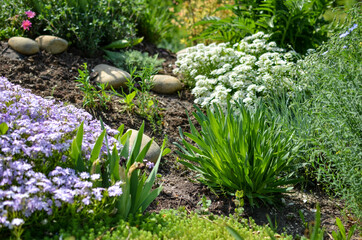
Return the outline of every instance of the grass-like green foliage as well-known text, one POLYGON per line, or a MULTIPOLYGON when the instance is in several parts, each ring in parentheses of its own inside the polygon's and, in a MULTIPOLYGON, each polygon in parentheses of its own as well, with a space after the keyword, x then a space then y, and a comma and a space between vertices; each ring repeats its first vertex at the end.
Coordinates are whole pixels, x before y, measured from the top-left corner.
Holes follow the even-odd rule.
POLYGON ((211 215, 207 217, 200 216, 192 212, 188 214, 183 209, 175 210, 161 210, 159 214, 154 213, 143 216, 136 216, 129 222, 120 221, 116 226, 100 226, 97 223, 94 227, 86 226, 79 228, 71 226, 59 232, 59 236, 61 236, 65 239, 72 237, 84 239, 102 239, 106 240, 121 239, 140 239, 144 240, 151 239, 226 239, 236 239, 229 233, 228 228, 231 227, 244 239, 269 239, 270 234, 281 239, 292 239, 292 236, 280 235, 273 233, 269 227, 261 226, 256 225, 252 219, 243 219, 239 221, 233 216, 228 217, 211 215))
POLYGON ((245 1, 237 0, 234 5, 228 5, 220 10, 228 9, 232 11, 234 15, 225 19, 221 19, 214 17, 209 17, 199 23, 208 25, 208 28, 197 38, 236 43, 247 35, 262 31, 272 35, 272 40, 276 42, 281 48, 288 48, 290 46, 299 53, 305 53, 307 49, 319 46, 327 37, 328 32, 326 28, 327 22, 323 19, 323 15, 333 1, 329 0, 302 1, 300 0, 267 0, 263 1, 259 0, 249 0, 245 1))
POLYGON ((99 47, 121 39, 130 39, 135 37, 136 33, 136 26, 135 22, 138 15, 142 9, 142 0, 131 1, 123 0, 71 0, 67 1, 47 0, 19 0, 16 7, 29 8, 37 13, 38 23, 41 27, 39 33, 45 33, 55 35, 66 39, 74 46, 83 51, 84 55, 93 55, 99 47))
POLYGON ((146 5, 144 9, 137 20, 137 27, 139 35, 144 37, 146 41, 155 44, 157 44, 168 35, 172 34, 173 30, 177 31, 175 26, 170 22, 175 18, 174 14, 170 10, 174 4, 172 0, 165 0, 161 1, 155 0, 144 0, 145 5, 146 5))
POLYGON ((106 87, 104 83, 96 83, 97 87, 93 86, 91 82, 90 81, 90 76, 88 68, 86 63, 84 63, 82 67, 83 67, 83 70, 79 69, 78 70, 79 75, 76 80, 76 81, 80 83, 77 85, 79 88, 83 93, 83 107, 91 108, 95 108, 99 107, 103 108, 107 108, 107 104, 111 99, 111 95, 107 94, 105 87, 106 87))
POLYGON ((273 119, 269 124, 267 121, 263 109, 259 108, 253 112, 247 109, 239 102, 236 108, 231 108, 229 103, 226 113, 223 112, 220 106, 214 105, 214 111, 207 109, 205 115, 199 108, 194 115, 202 130, 198 132, 190 120, 191 133, 182 133, 180 129, 182 144, 175 143, 181 151, 177 152, 181 158, 189 161, 181 161, 181 163, 200 174, 200 181, 217 191, 223 191, 232 194, 241 189, 248 199, 251 204, 257 204, 256 200, 260 200, 266 203, 275 203, 279 193, 288 192, 289 189, 284 186, 291 182, 286 175, 282 176, 283 171, 291 167, 290 165, 293 155, 293 146, 290 141, 290 135, 285 135, 282 131, 277 119, 273 119), (185 137, 186 137, 194 143, 190 143, 185 137))
POLYGON ((362 33, 361 27, 362 23, 361 5, 359 3, 349 14, 350 23, 343 31, 338 33, 320 49, 299 62, 296 77, 305 90, 300 93, 296 92, 294 98, 275 99, 273 104, 267 104, 272 116, 281 116, 289 129, 294 132, 293 141, 303 143, 299 153, 299 160, 304 172, 310 179, 317 180, 323 187, 333 195, 342 197, 355 215, 358 220, 362 215, 362 161, 361 149, 362 137, 362 101, 361 97, 362 51, 361 39, 362 33))
POLYGON ((164 59, 158 59, 158 55, 153 56, 149 56, 148 52, 142 52, 135 50, 123 51, 119 52, 115 52, 104 50, 106 54, 106 59, 112 61, 117 67, 129 72, 132 72, 136 67, 136 73, 139 74, 147 68, 149 69, 153 69, 153 74, 157 73, 161 68, 164 59))
MULTIPOLYGON (((121 180, 125 183, 122 188, 123 192, 119 199, 117 207, 119 216, 123 219, 128 219, 129 215, 132 214, 143 213, 146 209, 160 193, 163 186, 159 186, 153 190, 152 188, 156 179, 156 176, 160 162, 166 142, 165 140, 161 148, 161 152, 148 177, 145 171, 141 171, 147 167, 144 162, 145 156, 151 145, 153 140, 149 142, 141 149, 141 145, 144 128, 144 123, 143 123, 132 146, 131 147, 129 142, 129 138, 132 132, 125 133, 120 139, 121 143, 125 145, 119 157, 126 160, 123 165, 116 162, 114 166, 115 168, 114 172, 115 178, 121 180)), ((123 125, 119 130, 121 136, 123 132, 123 125)), ((115 152, 116 148, 112 150, 115 152)))

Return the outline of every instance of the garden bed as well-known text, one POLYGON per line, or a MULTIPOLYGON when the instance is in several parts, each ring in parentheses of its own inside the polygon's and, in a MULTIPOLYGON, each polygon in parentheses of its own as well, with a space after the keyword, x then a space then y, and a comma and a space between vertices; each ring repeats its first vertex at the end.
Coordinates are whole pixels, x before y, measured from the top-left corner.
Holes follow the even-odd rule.
MULTIPOLYGON (((171 95, 163 95, 157 94, 156 97, 162 109, 163 120, 162 125, 157 131, 153 130, 147 121, 135 113, 122 111, 122 105, 117 97, 113 96, 111 102, 107 105, 109 109, 90 109, 89 111, 97 120, 101 117, 106 124, 116 130, 123 123, 126 130, 130 128, 137 129, 141 126, 142 120, 146 122, 145 134, 155 138, 156 143, 161 144, 165 136, 168 140, 168 146, 173 151, 162 159, 159 172, 162 176, 157 182, 163 184, 163 189, 161 193, 151 205, 147 211, 158 212, 162 209, 176 209, 183 207, 188 211, 202 211, 199 203, 203 196, 212 201, 206 212, 222 215, 234 214, 235 205, 231 197, 217 197, 205 187, 196 181, 196 175, 177 162, 177 155, 173 152, 176 148, 172 143, 178 140, 179 136, 178 127, 187 132, 189 131, 189 124, 186 112, 190 113, 194 111, 192 95, 188 89, 184 89, 177 94, 171 95)), ((6 77, 10 82, 32 90, 34 94, 47 98, 72 104, 82 109, 82 92, 78 89, 75 80, 78 75, 78 70, 83 63, 88 63, 88 70, 101 63, 112 64, 103 58, 101 53, 95 58, 88 58, 82 57, 77 49, 70 49, 66 52, 58 55, 52 55, 43 51, 36 55, 28 57, 18 55, 11 50, 5 42, 0 42, 0 76, 6 77)), ((278 207, 249 208, 246 204, 243 216, 247 218, 252 217, 257 224, 269 224, 266 215, 270 215, 273 224, 277 222, 278 231, 294 235, 303 235, 306 228, 297 212, 302 211, 307 222, 313 221, 317 202, 321 205, 322 225, 326 230, 329 239, 332 230, 336 230, 335 221, 336 217, 343 218, 348 229, 353 223, 346 217, 341 215, 342 203, 332 199, 320 192, 319 186, 313 186, 307 191, 296 190, 293 194, 283 196, 284 204, 278 207)), ((157 54, 166 60, 161 71, 164 74, 171 74, 176 60, 176 55, 167 50, 157 48, 149 44, 142 44, 137 46, 137 50, 146 51, 152 55, 157 54)))

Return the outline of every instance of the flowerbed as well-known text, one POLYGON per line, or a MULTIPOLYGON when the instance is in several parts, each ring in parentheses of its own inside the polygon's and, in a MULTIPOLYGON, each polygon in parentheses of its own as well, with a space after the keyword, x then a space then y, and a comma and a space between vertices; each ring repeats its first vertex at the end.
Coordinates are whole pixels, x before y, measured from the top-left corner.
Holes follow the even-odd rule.
MULTIPOLYGON (((75 204, 78 212, 90 210, 86 208, 92 203, 101 202, 104 197, 110 197, 119 196, 122 192, 120 181, 107 189, 93 186, 100 178, 99 174, 89 174, 85 172, 79 174, 69 167, 69 149, 79 123, 84 122, 84 141, 82 145, 82 152, 88 160, 93 145, 102 131, 99 121, 92 119, 92 116, 83 110, 77 108, 41 98, 18 86, 11 83, 4 77, 0 77, 0 123, 2 123, 2 135, 0 135, 0 143, 2 147, 0 151, 0 227, 15 228, 15 233, 18 226, 25 224, 28 218, 37 211, 37 218, 45 214, 50 215, 66 204, 75 204)), ((118 149, 122 148, 112 136, 118 133, 106 126, 109 146, 116 144, 118 149)), ((107 150, 103 147, 100 154, 105 154, 107 150)))

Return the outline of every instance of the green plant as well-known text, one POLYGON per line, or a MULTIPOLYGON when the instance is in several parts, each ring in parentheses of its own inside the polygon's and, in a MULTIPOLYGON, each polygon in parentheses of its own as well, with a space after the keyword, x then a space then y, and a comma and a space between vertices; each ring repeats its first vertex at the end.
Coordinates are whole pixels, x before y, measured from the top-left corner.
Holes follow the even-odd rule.
POLYGON ((322 189, 333 197, 342 197, 346 202, 346 210, 351 210, 354 219, 360 222, 361 216, 362 191, 361 184, 361 138, 362 134, 361 103, 361 72, 362 50, 360 42, 361 34, 361 4, 354 7, 348 14, 350 25, 341 32, 336 32, 326 44, 316 51, 298 62, 294 71, 294 77, 303 91, 296 92, 292 95, 283 99, 269 98, 275 104, 267 104, 271 116, 280 116, 283 120, 284 124, 289 131, 295 133, 292 141, 301 144, 296 161, 299 166, 298 174, 303 174, 307 180, 317 182, 322 189))
POLYGON ((152 75, 154 71, 152 67, 145 67, 142 72, 137 71, 136 66, 131 72, 131 78, 127 80, 126 85, 128 89, 128 93, 125 93, 123 89, 121 94, 112 88, 114 95, 121 97, 121 102, 126 104, 126 111, 133 111, 150 122, 152 128, 156 132, 162 123, 162 110, 159 106, 157 98, 149 93, 153 86, 152 75), (135 82, 137 78, 139 81, 135 82))
POLYGON ((99 89, 99 90, 94 86, 90 83, 90 75, 87 67, 87 63, 83 63, 83 70, 79 69, 78 68, 79 77, 77 77, 76 82, 79 82, 78 86, 83 93, 84 94, 83 99, 83 107, 85 107, 94 108, 99 106, 107 109, 107 103, 111 100, 111 96, 106 93, 105 87, 106 87, 104 83, 98 83, 96 84, 99 89))
POLYGON ((210 207, 212 202, 211 201, 209 198, 208 200, 204 194, 201 199, 197 204, 199 207, 200 205, 200 209, 199 209, 196 211, 198 214, 205 215, 209 214, 209 207, 210 207))
POLYGON ((344 226, 339 218, 337 216, 336 220, 336 224, 338 227, 339 231, 337 232, 333 231, 332 234, 334 240, 350 240, 352 237, 356 229, 357 225, 353 225, 350 230, 348 234, 347 236, 347 234, 344 226))
POLYGON ((116 66, 129 72, 133 71, 136 67, 136 74, 140 74, 147 68, 153 70, 151 74, 156 74, 162 65, 164 61, 163 59, 158 59, 158 55, 153 56, 149 56, 147 52, 142 53, 142 52, 135 50, 117 52, 107 51, 109 50, 104 50, 106 54, 106 59, 111 61, 116 66))
POLYGON ((235 209, 235 213, 234 215, 239 218, 243 215, 244 211, 244 194, 242 190, 239 190, 235 192, 235 199, 233 200, 235 204, 236 208, 235 209))
POLYGON ((22 0, 23 4, 26 8, 30 7, 39 14, 38 20, 40 20, 40 24, 44 33, 58 36, 68 40, 74 46, 83 51, 83 55, 93 56, 100 47, 122 39, 134 39, 136 34, 136 26, 134 22, 142 9, 142 0, 136 0, 131 2, 126 0, 99 0, 95 1, 89 0, 72 0, 68 1, 44 0, 22 0))
POLYGON ((100 174, 101 178, 101 186, 104 188, 108 187, 114 183, 122 181, 122 195, 118 197, 116 207, 118 216, 122 219, 126 220, 131 214, 134 215, 145 210, 154 199, 158 196, 162 189, 161 185, 155 189, 152 189, 156 176, 161 157, 165 146, 165 140, 161 148, 161 153, 155 164, 144 160, 146 154, 152 144, 152 140, 145 145, 141 151, 141 145, 144 128, 144 122, 140 127, 139 132, 132 146, 130 144, 129 140, 131 132, 123 134, 124 124, 118 128, 119 133, 114 137, 124 146, 119 153, 115 145, 112 149, 108 144, 108 141, 102 120, 101 124, 103 131, 96 141, 91 153, 89 160, 85 160, 82 156, 83 124, 81 124, 71 145, 70 154, 74 168, 78 172, 86 172, 92 174, 100 174), (104 138, 106 143, 107 155, 105 159, 99 156, 104 138), (146 168, 152 169, 148 176, 146 171, 141 172, 146 168))
POLYGON ((177 28, 170 22, 175 18, 174 13, 169 10, 173 7, 173 1, 171 0, 160 1, 154 0, 144 0, 145 7, 141 12, 139 17, 137 20, 137 28, 140 35, 145 37, 146 41, 155 44, 157 44, 164 38, 169 34, 173 32, 177 28))
MULTIPOLYGON (((138 134, 135 141, 131 147, 129 144, 129 139, 131 132, 127 133, 120 138, 122 144, 124 144, 124 147, 120 154, 120 164, 116 163, 114 173, 121 180, 125 183, 122 188, 123 192, 119 199, 118 206, 117 204, 118 213, 121 218, 126 220, 130 214, 135 215, 135 214, 144 212, 151 202, 158 196, 162 189, 162 186, 152 189, 156 176, 165 144, 165 140, 163 143, 160 155, 155 164, 151 163, 145 163, 144 160, 146 154, 152 143, 152 140, 145 145, 141 151, 141 145, 144 127, 144 122, 139 130, 138 134), (141 173, 141 170, 147 168, 152 168, 152 169, 147 178, 146 172, 141 173), (131 150, 129 150, 130 146, 131 150)), ((121 127, 119 137, 123 131, 121 127)))
POLYGON ((14 36, 35 37, 39 29, 39 25, 36 23, 36 16, 37 14, 33 12, 28 9, 24 5, 22 0, 18 0, 12 1, 6 0, 1 2, 1 8, 7 10, 0 13, 0 40, 6 40, 14 36))
POLYGON ((207 108, 205 116, 202 110, 196 107, 197 111, 193 114, 201 128, 201 132, 197 131, 190 119, 191 133, 184 133, 180 130, 182 145, 179 143, 175 143, 180 150, 176 153, 182 158, 189 161, 181 161, 181 163, 200 174, 200 181, 218 192, 223 191, 227 193, 232 194, 241 189, 252 205, 257 204, 256 199, 260 200, 266 203, 274 203, 280 193, 290 191, 291 187, 285 187, 285 185, 294 181, 288 179, 288 176, 281 174, 286 170, 291 167, 291 161, 293 157, 294 147, 290 141, 291 136, 284 133, 278 123, 278 118, 268 123, 262 108, 257 108, 254 113, 245 108, 239 101, 236 109, 232 109, 229 103, 225 114, 219 105, 214 104, 214 111, 207 108), (195 146, 185 139, 185 135, 190 140, 197 145, 195 146))
POLYGON ((264 1, 258 0, 249 0, 245 1, 237 0, 234 5, 226 5, 218 10, 223 10, 227 9, 233 12, 234 16, 223 19, 213 17, 209 17, 198 24, 210 25, 198 38, 215 40, 234 43, 239 41, 247 35, 262 31, 272 35, 272 40, 277 42, 280 47, 287 48, 290 46, 299 53, 306 53, 306 50, 319 46, 327 37, 328 32, 326 28, 327 22, 323 19, 323 15, 330 6, 333 0, 319 0, 311 1, 289 0, 285 1, 279 0, 268 0, 264 1))

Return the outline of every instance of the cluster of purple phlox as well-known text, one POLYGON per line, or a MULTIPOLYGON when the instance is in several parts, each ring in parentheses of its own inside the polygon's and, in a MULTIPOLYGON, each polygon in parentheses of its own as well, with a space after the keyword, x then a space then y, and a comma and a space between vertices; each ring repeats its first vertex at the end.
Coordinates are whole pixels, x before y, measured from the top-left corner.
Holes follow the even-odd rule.
MULTIPOLYGON (((11 156, 17 154, 22 154, 24 158, 31 159, 46 157, 51 157, 55 152, 60 153, 66 153, 75 135, 75 131, 79 126, 82 121, 84 121, 84 133, 82 149, 84 156, 88 157, 97 138, 101 133, 101 127, 98 120, 93 120, 91 115, 82 109, 79 109, 72 105, 63 106, 63 103, 55 103, 55 101, 45 99, 30 93, 30 91, 8 82, 6 78, 0 76, 0 123, 5 122, 9 127, 7 134, 0 136, 0 143, 1 149, 0 154, 7 156, 11 156)), ((107 130, 109 145, 112 146, 116 144, 119 150, 121 147, 113 137, 118 132, 106 126, 107 130)), ((103 145, 101 153, 106 154, 106 149, 103 145)))
MULTIPOLYGON (((75 202, 79 204, 89 205, 93 200, 100 201, 104 197, 103 193, 107 191, 110 197, 120 196, 122 192, 121 186, 122 182, 118 182, 109 188, 93 188, 93 183, 88 179, 92 179, 92 175, 81 173, 79 177, 73 169, 57 167, 47 176, 42 173, 35 172, 30 165, 23 160, 12 161, 11 157, 0 157, 1 161, 0 170, 0 179, 2 179, 0 190, 0 227, 7 227, 11 226, 11 219, 8 219, 8 212, 19 212, 25 217, 30 217, 35 211, 44 211, 50 215, 53 213, 53 206, 60 207, 65 203, 71 204, 75 202)), ((99 179, 99 176, 94 177, 99 179)))
MULTIPOLYGON (((99 121, 93 120, 91 115, 82 109, 78 109, 72 105, 65 105, 31 94, 30 90, 24 89, 11 83, 5 77, 0 77, 0 123, 6 123, 9 128, 6 133, 0 136, 0 228, 5 227, 10 228, 24 224, 24 219, 30 217, 37 211, 43 211, 51 216, 54 207, 60 207, 64 204, 73 204, 88 205, 103 198, 106 191, 110 197, 122 195, 121 183, 119 182, 109 188, 93 188, 93 181, 100 180, 100 175, 84 173, 77 174, 74 169, 57 167, 47 175, 38 171, 32 160, 36 158, 45 161, 56 154, 61 154, 60 161, 65 161, 70 145, 81 122, 84 122, 84 132, 82 149, 84 156, 89 156, 95 142, 102 131, 99 121)), ((106 126, 109 146, 116 145, 119 150, 123 147, 112 137, 119 132, 106 126)), ((102 147, 102 154, 106 154, 106 149, 102 147)))

